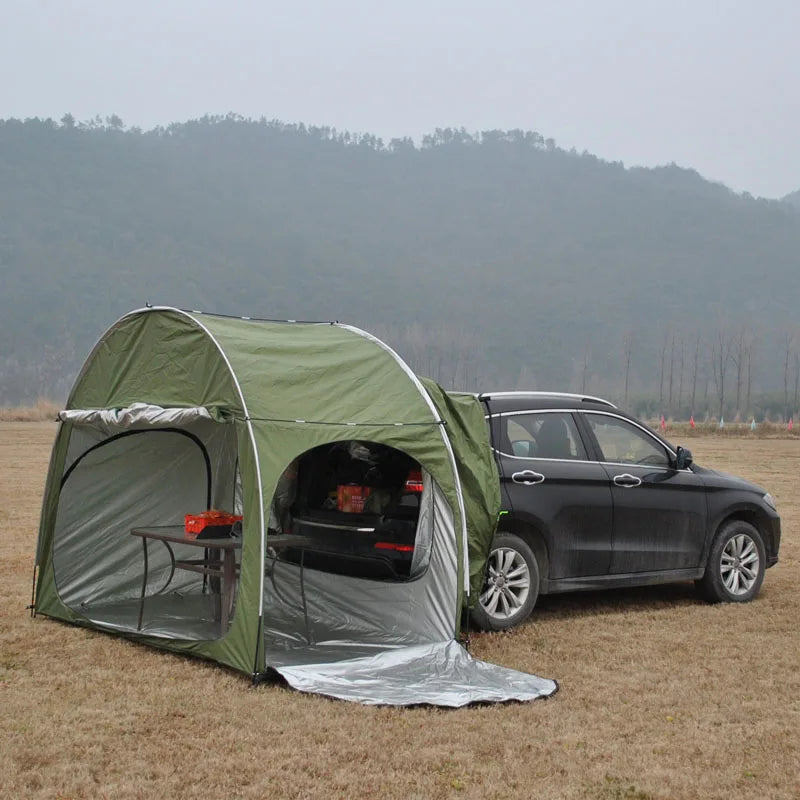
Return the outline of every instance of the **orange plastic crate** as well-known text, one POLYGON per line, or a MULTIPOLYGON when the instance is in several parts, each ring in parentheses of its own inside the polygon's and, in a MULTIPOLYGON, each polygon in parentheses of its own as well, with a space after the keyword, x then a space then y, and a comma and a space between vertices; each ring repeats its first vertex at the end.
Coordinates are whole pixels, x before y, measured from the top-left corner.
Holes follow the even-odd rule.
POLYGON ((185 515, 185 533, 187 538, 194 539, 208 526, 223 526, 227 525, 232 526, 234 523, 243 519, 242 515, 234 515, 227 512, 216 510, 209 510, 203 512, 185 515))

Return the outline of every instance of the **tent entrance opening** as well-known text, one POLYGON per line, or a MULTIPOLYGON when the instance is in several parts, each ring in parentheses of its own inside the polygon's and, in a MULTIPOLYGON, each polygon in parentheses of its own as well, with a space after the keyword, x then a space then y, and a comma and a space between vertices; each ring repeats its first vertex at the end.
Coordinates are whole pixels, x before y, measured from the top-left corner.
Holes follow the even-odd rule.
MULTIPOLYGON (((268 536, 289 533, 302 536, 309 543, 302 554, 305 567, 328 573, 386 581, 405 581, 420 575, 427 565, 430 546, 430 529, 419 525, 422 506, 429 501, 422 469, 414 459, 394 448, 372 442, 357 440, 323 445, 308 451, 290 464, 279 481, 270 516, 268 536)), ((275 554, 279 559, 299 564, 301 552, 288 547, 275 554)))
POLYGON ((130 632, 187 639, 212 640, 225 634, 235 607, 242 542, 225 533, 225 540, 194 540, 185 532, 184 515, 214 508, 240 513, 241 501, 237 478, 238 449, 235 425, 200 416, 170 425, 153 424, 146 412, 140 414, 132 428, 120 424, 106 414, 105 418, 73 422, 61 485, 54 540, 54 574, 59 597, 75 613, 100 625, 130 632))

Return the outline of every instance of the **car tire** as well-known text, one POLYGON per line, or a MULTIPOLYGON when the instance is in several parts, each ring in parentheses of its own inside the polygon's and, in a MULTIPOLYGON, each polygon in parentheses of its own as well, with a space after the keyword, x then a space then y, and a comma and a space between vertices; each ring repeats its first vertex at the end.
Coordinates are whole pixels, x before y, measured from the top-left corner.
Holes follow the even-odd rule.
POLYGON ((713 540, 704 576, 697 584, 707 600, 711 602, 748 602, 757 594, 763 582, 766 565, 766 555, 762 537, 756 528, 745 521, 733 520, 723 525, 713 540))
POLYGON ((509 533, 499 533, 495 536, 487 563, 487 577, 473 612, 473 619, 480 629, 488 631, 504 630, 520 623, 529 616, 535 605, 539 593, 540 577, 537 560, 531 548, 523 538, 509 533))

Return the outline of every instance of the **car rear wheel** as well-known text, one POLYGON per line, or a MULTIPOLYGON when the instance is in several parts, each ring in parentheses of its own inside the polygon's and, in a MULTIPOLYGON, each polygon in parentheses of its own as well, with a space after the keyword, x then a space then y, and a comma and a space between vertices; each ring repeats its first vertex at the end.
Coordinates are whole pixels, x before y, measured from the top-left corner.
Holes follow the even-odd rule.
POLYGON ((762 538, 756 528, 748 523, 740 520, 735 520, 724 524, 713 541, 705 574, 699 584, 704 595, 710 602, 748 602, 758 593, 763 581, 766 564, 765 550, 762 538))
POLYGON ((487 564, 487 577, 473 615, 476 624, 483 630, 501 630, 509 628, 521 622, 529 616, 536 602, 539 590, 539 570, 537 560, 530 546, 521 537, 508 533, 499 533, 495 537, 487 564))

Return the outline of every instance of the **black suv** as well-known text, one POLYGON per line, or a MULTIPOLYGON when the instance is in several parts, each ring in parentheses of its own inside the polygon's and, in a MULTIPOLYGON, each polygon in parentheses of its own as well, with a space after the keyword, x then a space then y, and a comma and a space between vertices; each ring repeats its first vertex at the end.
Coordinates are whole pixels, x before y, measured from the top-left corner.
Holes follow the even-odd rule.
POLYGON ((487 578, 474 614, 478 626, 491 631, 510 627, 528 618, 539 594, 661 583, 693 579, 710 601, 749 602, 760 589, 766 568, 777 563, 780 540, 780 521, 773 498, 759 487, 741 479, 695 465, 687 448, 675 447, 639 421, 602 399, 577 395, 531 392, 501 392, 482 394, 501 481, 503 509, 487 567, 487 578))

